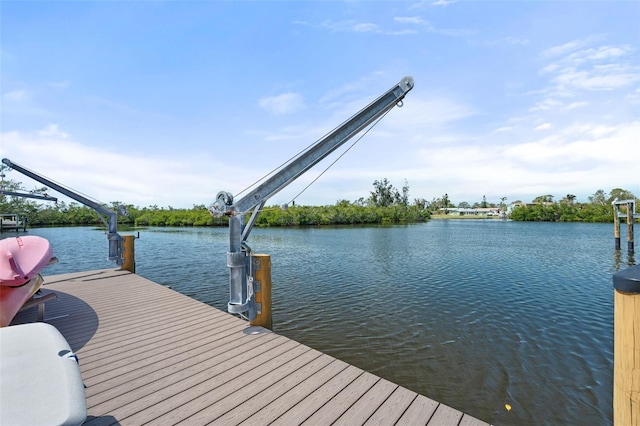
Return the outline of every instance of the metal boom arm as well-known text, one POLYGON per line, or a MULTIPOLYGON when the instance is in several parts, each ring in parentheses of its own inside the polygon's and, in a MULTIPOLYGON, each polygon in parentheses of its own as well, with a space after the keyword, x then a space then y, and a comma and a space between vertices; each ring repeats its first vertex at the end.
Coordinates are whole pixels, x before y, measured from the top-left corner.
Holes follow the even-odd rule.
POLYGON ((89 199, 47 179, 13 162, 7 158, 3 158, 2 162, 10 168, 15 170, 55 190, 87 206, 92 208, 97 212, 99 217, 108 228, 107 236, 109 243, 109 251, 108 260, 116 262, 117 265, 122 265, 123 261, 122 254, 122 242, 123 238, 117 233, 117 213, 89 199), (104 215, 108 217, 108 222, 101 216, 104 215))
POLYGON ((230 250, 227 254, 227 265, 230 271, 230 301, 228 305, 228 312, 246 315, 250 320, 256 316, 251 277, 247 277, 248 255, 249 249, 245 241, 262 207, 270 197, 284 188, 358 133, 399 103, 414 86, 413 77, 404 77, 401 81, 378 98, 321 139, 266 181, 235 203, 231 194, 223 191, 218 193, 215 201, 208 210, 215 216, 225 215, 229 216, 230 239, 230 250), (244 214, 255 208, 249 224, 245 227, 244 222, 244 214))
POLYGON ((0 190, 0 194, 3 195, 13 196, 25 198, 39 199, 42 200, 57 202, 57 198, 46 195, 23 193, 12 191, 0 190))
POLYGON ((263 200, 267 199, 285 187, 358 133, 402 100, 407 92, 413 88, 413 78, 405 77, 395 86, 383 95, 342 124, 329 134, 317 142, 307 151, 297 158, 285 168, 236 203, 235 207, 241 212, 250 210, 263 200))

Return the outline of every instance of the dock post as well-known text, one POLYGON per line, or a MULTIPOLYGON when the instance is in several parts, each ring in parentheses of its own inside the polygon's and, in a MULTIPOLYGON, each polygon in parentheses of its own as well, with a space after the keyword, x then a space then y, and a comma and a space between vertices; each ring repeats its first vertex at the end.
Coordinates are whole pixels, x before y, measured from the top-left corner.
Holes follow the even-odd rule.
POLYGON ((634 204, 630 202, 627 205, 627 226, 628 230, 627 234, 628 246, 628 250, 630 253, 634 252, 634 237, 633 233, 634 221, 634 204))
POLYGON ((614 274, 613 278, 614 290, 614 375, 613 398, 613 420, 615 426, 640 426, 640 334, 637 330, 640 330, 640 264, 614 274))
POLYGON ((253 274, 253 282, 257 314, 254 319, 250 321, 250 325, 255 326, 260 326, 272 330, 272 297, 271 264, 270 255, 266 254, 253 254, 251 258, 253 274))
POLYGON ((614 229, 615 247, 616 251, 621 249, 620 238, 620 228, 619 207, 617 204, 613 204, 614 210, 614 229))
POLYGON ((123 237, 123 242, 122 246, 123 250, 123 263, 121 266, 121 270, 126 270, 130 272, 135 273, 135 246, 134 242, 136 237, 133 235, 127 235, 123 237))

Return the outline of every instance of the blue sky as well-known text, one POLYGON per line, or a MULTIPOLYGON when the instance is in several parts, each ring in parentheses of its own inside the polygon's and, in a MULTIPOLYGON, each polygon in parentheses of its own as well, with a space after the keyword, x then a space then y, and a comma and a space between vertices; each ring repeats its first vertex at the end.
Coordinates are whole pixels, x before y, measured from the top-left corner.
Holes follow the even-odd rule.
MULTIPOLYGON (((0 155, 100 201, 120 201, 142 207, 152 205, 182 207, 211 203, 221 189, 236 194, 332 129, 408 75, 416 81, 402 108, 396 108, 297 200, 296 204, 327 204, 369 196, 373 181, 386 178, 399 189, 408 181, 411 198, 433 199, 447 193, 453 203, 487 201, 529 201, 539 195, 552 194, 559 200, 570 192, 583 202, 597 190, 621 187, 640 195, 640 63, 640 2, 514 1, 331 1, 225 2, 212 1, 78 2, 0 2, 1 80, 0 155)), ((269 200, 268 205, 289 202, 336 158, 335 154, 269 200)), ((13 171, 8 177, 21 181, 29 188, 42 186, 13 171)))

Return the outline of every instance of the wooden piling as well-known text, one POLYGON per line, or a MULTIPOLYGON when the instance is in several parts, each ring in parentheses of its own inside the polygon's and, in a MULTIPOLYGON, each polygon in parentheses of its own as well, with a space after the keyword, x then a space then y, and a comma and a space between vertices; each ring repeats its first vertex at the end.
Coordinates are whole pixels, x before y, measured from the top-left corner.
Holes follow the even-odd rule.
POLYGON ((619 209, 619 205, 615 204, 613 205, 614 209, 614 229, 615 247, 616 251, 621 249, 620 234, 620 226, 619 209))
POLYGON ((633 230, 634 224, 634 204, 630 201, 627 205, 627 225, 628 233, 627 231, 628 251, 630 252, 634 252, 634 234, 633 230))
POLYGON ((629 253, 634 253, 634 234, 633 229, 635 221, 640 218, 640 214, 636 213, 636 199, 622 200, 615 199, 612 203, 614 210, 614 227, 615 249, 619 250, 621 245, 620 242, 620 234, 621 220, 626 220, 627 224, 627 244, 629 253), (626 207, 626 214, 620 212, 620 206, 623 205, 626 207))
POLYGON ((121 270, 126 270, 130 272, 135 273, 135 246, 134 242, 136 237, 133 235, 127 235, 123 237, 123 242, 122 246, 123 250, 123 263, 121 266, 121 270))
POLYGON ((614 379, 613 398, 614 426, 640 426, 640 331, 640 280, 640 264, 617 273, 613 275, 614 291, 614 379))
POLYGON ((254 254, 251 259, 252 263, 255 300, 257 307, 257 313, 255 318, 249 322, 251 326, 260 326, 272 330, 272 295, 271 264, 270 255, 266 254, 254 254))

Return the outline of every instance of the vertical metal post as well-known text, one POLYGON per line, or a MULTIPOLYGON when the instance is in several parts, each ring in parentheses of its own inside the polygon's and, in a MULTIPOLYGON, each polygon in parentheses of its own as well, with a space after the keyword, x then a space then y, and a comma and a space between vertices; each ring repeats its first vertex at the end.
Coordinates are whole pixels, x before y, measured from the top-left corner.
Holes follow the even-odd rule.
POLYGON ((255 319, 250 321, 250 325, 263 327, 272 330, 272 300, 271 261, 270 255, 266 254, 255 254, 251 256, 253 275, 253 282, 255 294, 255 299, 257 311, 255 319))
POLYGON ((228 306, 228 312, 236 314, 240 314, 247 313, 248 319, 251 320, 255 317, 254 295, 249 291, 247 277, 248 257, 242 246, 242 234, 244 222, 244 214, 234 214, 229 217, 230 243, 230 250, 227 254, 227 265, 229 269, 230 299, 228 306))
POLYGON ((640 334, 637 330, 640 330, 640 264, 617 273, 613 275, 614 293, 614 375, 613 398, 613 420, 615 426, 640 426, 640 334))

